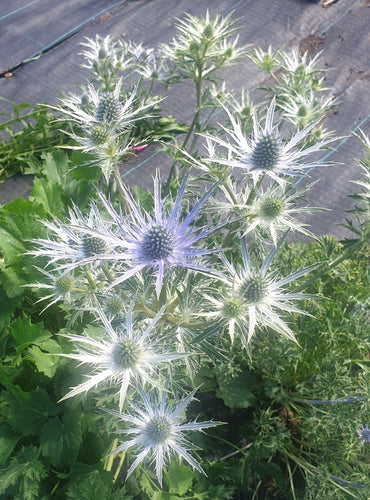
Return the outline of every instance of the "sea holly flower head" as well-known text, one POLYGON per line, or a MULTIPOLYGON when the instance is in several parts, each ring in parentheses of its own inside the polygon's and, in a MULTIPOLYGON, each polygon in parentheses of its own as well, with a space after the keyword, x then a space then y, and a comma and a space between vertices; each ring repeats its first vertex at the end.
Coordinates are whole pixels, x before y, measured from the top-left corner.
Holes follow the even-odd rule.
POLYGON ((154 207, 153 214, 143 211, 126 188, 122 185, 131 211, 129 216, 122 217, 103 196, 101 199, 119 230, 109 240, 115 249, 103 258, 107 260, 124 262, 129 268, 111 284, 115 286, 141 271, 147 269, 154 272, 156 279, 156 289, 158 297, 162 288, 165 272, 174 266, 207 272, 207 264, 199 260, 209 253, 209 249, 198 247, 199 242, 210 234, 211 230, 208 226, 196 227, 193 223, 200 213, 202 207, 215 189, 216 184, 211 187, 184 216, 182 212, 182 201, 187 182, 187 175, 179 187, 175 200, 171 200, 169 210, 167 210, 165 200, 161 195, 161 183, 158 173, 154 182, 154 207))
POLYGON ((105 335, 98 339, 88 336, 68 334, 64 336, 74 343, 77 352, 62 355, 78 361, 82 364, 89 364, 92 368, 92 372, 86 381, 74 388, 61 399, 62 400, 84 393, 104 382, 119 385, 119 408, 122 409, 128 388, 130 384, 134 385, 147 383, 152 386, 161 386, 158 376, 158 366, 163 363, 168 363, 174 360, 185 357, 187 353, 167 352, 161 352, 160 339, 154 332, 157 323, 163 313, 163 309, 148 323, 139 325, 134 319, 132 307, 126 311, 125 323, 121 323, 121 328, 114 328, 99 304, 97 302, 96 311, 98 318, 104 327, 105 335))
POLYGON ((281 52, 281 64, 284 69, 289 73, 293 74, 297 77, 301 79, 315 74, 324 70, 317 68, 317 64, 320 59, 322 52, 318 52, 313 58, 309 59, 308 52, 303 53, 305 54, 300 55, 299 50, 294 47, 290 53, 281 52))
POLYGON ((196 431, 220 425, 220 422, 209 421, 205 422, 195 422, 183 423, 183 412, 192 399, 196 391, 195 389, 176 406, 166 405, 166 391, 162 392, 161 397, 157 398, 139 388, 140 393, 143 403, 140 407, 130 401, 131 412, 126 414, 108 410, 108 412, 118 417, 122 421, 132 425, 127 429, 117 430, 118 434, 126 435, 128 439, 118 446, 111 454, 115 454, 133 448, 138 452, 135 460, 128 470, 127 477, 129 477, 136 467, 146 459, 154 463, 158 481, 162 486, 163 468, 172 455, 177 455, 180 460, 182 459, 199 472, 204 473, 202 468, 189 452, 191 446, 186 437, 187 431, 196 431))
POLYGON ((112 86, 113 81, 117 82, 117 71, 122 71, 129 65, 130 61, 129 59, 125 58, 120 46, 119 40, 114 40, 109 36, 101 37, 100 35, 96 35, 95 39, 85 38, 86 41, 81 43, 82 46, 87 48, 80 53, 85 59, 85 63, 80 66, 90 69, 95 72, 98 78, 103 74, 107 77, 104 83, 112 86))
POLYGON ((307 140, 309 134, 316 124, 315 122, 294 134, 288 142, 283 139, 274 123, 275 99, 273 99, 268 109, 264 125, 262 126, 257 117, 255 110, 253 110, 253 134, 250 139, 244 135, 241 124, 234 118, 229 110, 225 108, 233 128, 230 129, 223 127, 231 142, 217 137, 206 135, 207 138, 221 145, 232 154, 232 159, 208 158, 208 161, 213 161, 234 167, 243 169, 246 175, 251 177, 255 185, 262 176, 268 177, 283 187, 287 180, 287 176, 296 176, 307 170, 319 165, 324 166, 325 164, 319 161, 312 160, 308 162, 303 161, 305 157, 322 149, 331 139, 326 139, 304 149, 299 145, 307 140))
POLYGON ((260 47, 255 49, 254 54, 250 53, 248 56, 257 66, 260 70, 270 74, 272 73, 274 68, 278 65, 278 56, 281 54, 277 51, 273 51, 272 47, 270 44, 267 51, 263 51, 260 47))
POLYGON ((361 425, 357 430, 358 435, 362 443, 370 443, 370 429, 368 424, 364 425, 361 425))
POLYGON ((283 117, 298 127, 303 128, 308 125, 321 119, 331 110, 336 106, 336 100, 333 96, 325 97, 317 97, 315 92, 311 91, 308 95, 302 95, 295 92, 290 92, 289 94, 283 95, 282 101, 279 106, 283 111, 283 117))
POLYGON ((303 206, 297 206, 297 200, 302 199, 303 195, 311 186, 306 186, 301 189, 296 189, 289 187, 282 188, 280 185, 272 185, 264 191, 256 191, 256 197, 250 206, 244 208, 247 213, 244 235, 254 232, 268 232, 276 248, 279 234, 288 230, 300 232, 311 237, 315 236, 307 229, 305 224, 295 219, 295 216, 301 213, 310 213, 311 210, 319 210, 309 207, 303 206))
POLYGON ((68 272, 57 269, 46 270, 35 266, 38 271, 42 274, 43 278, 42 282, 32 283, 28 284, 27 287, 33 288, 46 291, 46 295, 40 298, 37 302, 48 301, 49 302, 42 312, 57 302, 62 302, 69 303, 75 287, 75 278, 72 272, 68 272))
POLYGON ((305 228, 306 225, 295 219, 296 215, 320 209, 303 206, 297 206, 297 202, 302 199, 305 193, 312 185, 307 185, 301 189, 297 189, 289 186, 282 187, 277 184, 273 184, 261 191, 256 187, 251 190, 248 185, 240 191, 237 190, 238 183, 234 183, 230 182, 228 188, 222 185, 220 189, 224 195, 225 200, 219 198, 212 200, 212 209, 219 212, 227 212, 237 217, 238 219, 243 236, 252 233, 258 238, 264 241, 270 237, 276 247, 279 234, 289 229, 293 231, 297 231, 314 238, 314 236, 309 230, 305 228))
POLYGON ((152 101, 141 104, 136 101, 138 100, 137 93, 138 89, 136 86, 130 93, 122 92, 122 78, 115 83, 113 90, 103 92, 96 90, 90 83, 87 87, 83 95, 83 99, 72 96, 61 99, 61 105, 51 108, 60 112, 64 117, 77 124, 85 130, 93 129, 94 127, 103 125, 118 133, 126 129, 135 121, 141 118, 146 110, 151 107, 157 102, 152 101))
POLYGON ((203 293, 203 297, 209 305, 203 313, 200 315, 215 320, 219 326, 218 332, 222 332, 226 331, 230 337, 231 342, 233 343, 236 335, 239 337, 244 348, 248 348, 248 340, 246 334, 248 323, 248 311, 246 301, 237 291, 226 288, 222 288, 219 290, 214 290, 213 293, 203 293))
POLYGON ((46 257, 49 261, 48 265, 56 263, 59 263, 59 269, 72 269, 83 264, 86 259, 90 262, 95 262, 99 260, 99 256, 103 254, 108 250, 106 242, 95 234, 98 230, 103 234, 107 232, 110 225, 105 223, 101 218, 95 203, 91 203, 90 210, 87 215, 83 215, 76 205, 69 209, 69 219, 65 223, 53 215, 53 222, 49 221, 41 221, 55 236, 55 239, 40 239, 31 241, 39 248, 27 252, 29 254, 41 257, 46 257), (88 234, 81 231, 87 227, 94 233, 88 234))
POLYGON ((277 279, 275 273, 269 270, 270 264, 285 239, 286 235, 280 240, 276 248, 273 248, 265 258, 260 268, 252 267, 244 238, 241 241, 241 254, 242 260, 241 265, 235 265, 227 260, 225 256, 220 255, 225 266, 225 272, 226 280, 223 282, 229 286, 221 292, 221 298, 212 299, 216 307, 214 312, 207 314, 217 319, 225 318, 225 300, 230 297, 234 297, 237 301, 237 308, 233 308, 238 315, 234 318, 230 318, 229 323, 230 333, 236 326, 243 345, 247 348, 257 327, 266 327, 278 332, 285 337, 296 342, 294 333, 281 316, 282 312, 307 314, 293 304, 297 300, 311 298, 308 295, 287 291, 285 285, 303 276, 318 266, 317 264, 301 269, 282 279, 277 279), (248 330, 246 341, 244 331, 248 330))

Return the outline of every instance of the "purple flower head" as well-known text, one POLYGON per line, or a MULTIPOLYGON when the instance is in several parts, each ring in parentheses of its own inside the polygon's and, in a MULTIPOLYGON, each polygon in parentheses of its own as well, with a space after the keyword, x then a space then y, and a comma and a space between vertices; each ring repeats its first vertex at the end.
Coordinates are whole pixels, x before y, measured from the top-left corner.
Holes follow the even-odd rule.
POLYGON ((370 443, 370 429, 367 423, 365 426, 361 425, 357 430, 358 435, 362 443, 370 443))
POLYGON ((143 211, 126 188, 122 186, 125 192, 131 212, 126 218, 118 214, 109 202, 101 197, 106 208, 120 230, 112 238, 111 242, 115 248, 114 252, 105 256, 105 260, 116 260, 124 262, 129 269, 113 282, 112 286, 121 283, 142 270, 147 268, 153 270, 156 277, 156 291, 158 296, 162 288, 165 271, 174 266, 203 271, 207 271, 207 264, 198 260, 209 253, 209 249, 197 247, 198 242, 210 234, 211 230, 208 226, 196 227, 193 223, 199 214, 202 207, 214 190, 217 184, 213 185, 195 204, 191 210, 182 216, 181 205, 187 181, 187 175, 179 188, 175 200, 171 200, 169 208, 165 208, 165 200, 161 196, 161 183, 158 173, 154 181, 154 209, 152 214, 143 211))

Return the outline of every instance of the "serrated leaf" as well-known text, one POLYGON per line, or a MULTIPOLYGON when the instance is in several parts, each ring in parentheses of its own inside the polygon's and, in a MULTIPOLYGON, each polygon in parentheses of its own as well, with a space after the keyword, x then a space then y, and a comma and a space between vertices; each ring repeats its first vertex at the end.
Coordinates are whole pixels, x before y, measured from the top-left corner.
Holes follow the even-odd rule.
POLYGON ((48 331, 44 329, 41 323, 36 324, 32 324, 30 318, 22 318, 18 317, 15 321, 13 321, 10 328, 10 332, 13 339, 14 339, 19 350, 21 350, 25 348, 31 344, 34 344, 39 346, 52 336, 48 331))
MULTIPOLYGON (((34 362, 39 372, 43 373, 50 378, 54 376, 61 362, 61 358, 57 356, 51 355, 50 353, 42 351, 39 346, 32 346, 27 349, 27 353, 24 359, 30 360, 34 362)), ((55 345, 59 347, 58 343, 50 339, 49 338, 49 343, 55 343, 55 345)))
POLYGON ((14 199, 12 202, 2 207, 0 219, 0 250, 4 258, 0 264, 1 278, 1 282, 7 295, 11 298, 26 292, 22 285, 33 281, 34 267, 33 257, 24 254, 29 248, 30 244, 28 240, 44 236, 45 228, 40 224, 39 217, 46 218, 46 213, 41 205, 20 199, 14 199))
POLYGON ((44 389, 38 388, 34 391, 26 392, 22 391, 19 387, 15 387, 10 390, 3 391, 0 396, 0 407, 2 414, 6 417, 9 424, 14 430, 24 436, 37 435, 40 431, 45 422, 49 416, 53 416, 57 414, 58 410, 57 406, 51 401, 47 393, 44 389))
POLYGON ((248 371, 243 371, 235 376, 223 377, 218 377, 219 386, 216 392, 217 397, 221 398, 228 407, 233 408, 247 408, 253 405, 255 400, 255 397, 252 391, 256 384, 255 378, 248 371))
POLYGON ((40 437, 40 447, 43 455, 48 458, 53 466, 60 468, 67 466, 71 467, 75 462, 82 440, 82 434, 80 424, 76 414, 70 413, 62 416, 62 418, 56 417, 46 423, 41 430, 40 437))
POLYGON ((168 467, 167 471, 165 473, 164 478, 169 490, 169 493, 181 495, 185 495, 192 486, 194 475, 191 469, 190 469, 183 464, 179 464, 177 460, 173 460, 168 467))
POLYGON ((9 325, 9 323, 13 314, 14 309, 18 306, 20 302, 20 298, 18 297, 9 298, 5 292, 4 288, 0 286, 0 305, 1 303, 0 312, 0 332, 2 332, 3 328, 9 325))
POLYGON ((63 196, 64 192, 62 186, 58 184, 54 184, 44 179, 35 178, 33 186, 31 193, 32 193, 32 199, 37 200, 38 203, 42 204, 46 212, 55 214, 63 211, 64 207, 63 196))
POLYGON ((9 467, 1 473, 0 493, 4 493, 10 486, 18 485, 18 495, 13 498, 25 500, 37 500, 39 497, 39 483, 47 474, 41 461, 38 460, 39 456, 39 450, 33 446, 26 447, 22 447, 15 457, 12 458, 9 467))
POLYGON ((112 474, 105 471, 95 470, 90 469, 86 472, 84 468, 78 467, 73 472, 74 476, 69 483, 66 495, 67 500, 78 500, 105 499, 109 499, 113 484, 113 478, 112 474))
POLYGON ((26 466, 25 464, 14 464, 8 469, 4 471, 1 471, 0 490, 0 494, 4 494, 7 488, 11 486, 16 484, 21 473, 22 473, 26 466))
POLYGON ((4 465, 9 457, 12 453, 16 444, 21 437, 14 434, 10 426, 5 423, 0 425, 0 465, 4 465))

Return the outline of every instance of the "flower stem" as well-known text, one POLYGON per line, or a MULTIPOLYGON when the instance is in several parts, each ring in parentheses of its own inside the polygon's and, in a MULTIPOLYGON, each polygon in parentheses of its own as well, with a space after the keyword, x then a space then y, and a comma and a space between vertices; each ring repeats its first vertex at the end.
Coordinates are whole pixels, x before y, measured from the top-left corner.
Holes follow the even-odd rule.
MULTIPOLYGON (((195 82, 196 90, 196 110, 188 131, 182 144, 181 149, 185 149, 188 142, 195 128, 199 128, 199 118, 201 109, 202 89, 202 82, 203 64, 204 63, 200 62, 197 67, 195 82)), ((171 168, 165 187, 164 192, 165 195, 168 194, 172 179, 173 176, 177 170, 176 163, 177 162, 173 162, 171 168)))
POLYGON ((117 169, 115 169, 113 173, 114 179, 122 201, 125 211, 128 214, 130 212, 130 208, 125 191, 124 191, 119 173, 117 169))
MULTIPOLYGON (((109 472, 110 471, 111 471, 114 459, 114 455, 110 453, 107 458, 106 460, 106 464, 104 465, 104 469, 109 472)), ((111 451, 112 453, 114 449, 117 448, 118 444, 118 438, 115 438, 113 442, 111 447, 111 451)))
POLYGON ((112 274, 108 268, 106 263, 105 262, 101 262, 100 264, 103 271, 106 277, 110 283, 113 283, 114 279, 113 275, 112 274))
POLYGON ((120 473, 125 459, 126 453, 124 452, 122 452, 120 457, 120 461, 118 466, 114 474, 114 476, 113 483, 115 484, 118 478, 120 473))

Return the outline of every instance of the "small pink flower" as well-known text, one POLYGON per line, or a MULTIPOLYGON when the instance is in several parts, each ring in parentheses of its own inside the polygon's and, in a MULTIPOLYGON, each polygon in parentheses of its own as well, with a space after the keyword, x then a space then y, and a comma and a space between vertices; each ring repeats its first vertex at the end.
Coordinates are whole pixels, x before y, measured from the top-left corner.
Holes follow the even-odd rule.
POLYGON ((137 153, 141 151, 147 147, 146 143, 145 145, 137 146, 132 148, 135 153, 137 153))

